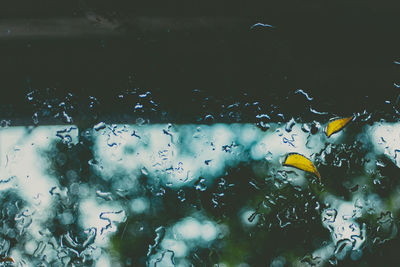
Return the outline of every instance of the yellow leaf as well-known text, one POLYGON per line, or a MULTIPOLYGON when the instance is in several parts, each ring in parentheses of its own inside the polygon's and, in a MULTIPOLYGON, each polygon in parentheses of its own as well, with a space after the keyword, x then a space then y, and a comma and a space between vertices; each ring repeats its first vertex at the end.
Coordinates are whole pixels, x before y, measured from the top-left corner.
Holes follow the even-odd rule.
POLYGON ((345 127, 353 118, 353 116, 350 117, 337 119, 330 121, 326 129, 326 134, 328 138, 333 134, 339 131, 345 127))
POLYGON ((301 170, 315 174, 319 179, 321 182, 321 177, 318 171, 314 165, 309 159, 302 155, 297 153, 290 153, 286 158, 283 164, 284 166, 288 166, 297 168, 301 170))

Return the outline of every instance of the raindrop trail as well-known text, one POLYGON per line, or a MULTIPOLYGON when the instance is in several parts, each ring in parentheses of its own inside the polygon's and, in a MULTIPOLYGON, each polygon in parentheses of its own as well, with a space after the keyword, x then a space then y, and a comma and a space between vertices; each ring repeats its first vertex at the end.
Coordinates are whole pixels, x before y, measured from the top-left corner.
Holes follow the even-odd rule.
POLYGON ((269 24, 257 23, 256 23, 249 28, 252 29, 259 26, 259 27, 274 28, 275 28, 275 27, 269 24))

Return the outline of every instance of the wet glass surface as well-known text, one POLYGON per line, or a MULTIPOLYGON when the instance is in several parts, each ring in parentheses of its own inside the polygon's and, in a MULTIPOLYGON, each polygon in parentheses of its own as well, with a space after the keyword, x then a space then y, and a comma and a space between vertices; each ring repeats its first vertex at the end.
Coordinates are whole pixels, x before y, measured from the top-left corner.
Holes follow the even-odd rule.
POLYGON ((400 202, 400 107, 398 6, 377 5, 372 1, 348 3, 294 2, 288 5, 270 1, 245 6, 241 1, 232 1, 227 5, 216 3, 172 2, 133 4, 128 1, 60 1, 59 6, 46 0, 41 5, 9 3, 0 9, 0 74, 0 228, 0 266, 181 266, 241 266, 382 266, 396 266, 400 241, 398 233, 400 202))

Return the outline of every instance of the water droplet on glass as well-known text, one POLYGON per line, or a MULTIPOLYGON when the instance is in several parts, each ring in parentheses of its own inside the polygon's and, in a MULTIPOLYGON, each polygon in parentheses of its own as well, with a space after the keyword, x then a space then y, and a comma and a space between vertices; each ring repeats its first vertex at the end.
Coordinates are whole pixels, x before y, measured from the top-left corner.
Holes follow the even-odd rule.
POLYGON ((93 130, 99 131, 106 128, 106 124, 103 122, 101 122, 97 124, 93 127, 95 129, 93 130))
POLYGON ((11 125, 11 121, 10 120, 6 120, 4 119, 0 121, 0 127, 2 128, 6 128, 10 126, 11 125))
POLYGON ((334 252, 336 258, 340 260, 342 260, 347 256, 349 255, 353 248, 353 243, 351 240, 347 239, 341 239, 343 240, 339 240, 336 244, 334 252))
POLYGON ((285 127, 285 131, 289 133, 290 132, 291 132, 293 127, 296 123, 294 119, 292 119, 294 118, 290 119, 289 123, 288 121, 285 127))
POLYGON ((35 112, 32 117, 33 122, 36 126, 39 122, 39 119, 38 114, 39 113, 35 112))
POLYGON ((180 201, 183 202, 186 200, 186 195, 184 190, 180 189, 177 193, 177 196, 180 201))
POLYGON ((337 214, 337 210, 335 209, 326 209, 325 211, 324 209, 323 216, 323 221, 326 221, 328 223, 334 223, 336 219, 337 214))
POLYGON ((200 191, 204 191, 208 188, 207 187, 205 184, 205 179, 203 178, 199 178, 199 180, 195 182, 194 187, 195 185, 195 189, 200 191))

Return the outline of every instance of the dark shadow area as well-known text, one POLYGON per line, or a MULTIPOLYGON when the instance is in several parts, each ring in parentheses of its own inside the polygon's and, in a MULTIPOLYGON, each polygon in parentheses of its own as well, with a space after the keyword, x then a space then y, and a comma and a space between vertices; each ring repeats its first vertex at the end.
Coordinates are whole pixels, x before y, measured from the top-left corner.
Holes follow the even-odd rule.
MULTIPOLYGON (((0 87, 4 94, 0 101, 1 111, 5 118, 14 118, 17 124, 31 124, 32 107, 26 102, 26 94, 33 90, 54 89, 61 98, 67 91, 78 98, 80 116, 87 114, 88 106, 82 101, 93 95, 102 105, 100 116, 94 120, 135 121, 138 115, 126 110, 126 106, 135 106, 135 102, 122 103, 118 97, 122 92, 142 88, 151 92, 157 107, 153 116, 148 112, 142 115, 154 122, 169 121, 179 123, 204 122, 201 92, 215 105, 220 108, 225 101, 244 103, 261 102, 269 112, 268 105, 278 103, 290 114, 297 114, 304 109, 304 102, 295 100, 285 103, 289 93, 301 88, 314 97, 314 109, 340 115, 366 110, 373 112, 385 109, 385 100, 395 100, 398 89, 392 84, 397 81, 398 67, 394 62, 399 54, 399 24, 397 16, 398 5, 390 2, 383 4, 373 1, 348 3, 343 1, 322 4, 316 1, 282 3, 270 1, 244 4, 238 1, 223 4, 189 1, 156 2, 108 1, 80 1, 62 2, 40 1, 34 4, 28 1, 6 1, 0 28, 5 30, 10 25, 10 32, 0 34, 0 87), (258 26, 251 28, 256 23, 271 24, 274 28, 258 26)), ((238 121, 257 122, 253 111, 243 111, 238 121)), ((215 116, 213 122, 236 122, 238 118, 215 116)), ((319 115, 305 114, 305 119, 317 119, 319 115)), ((58 123, 51 118, 40 123, 58 123)))

